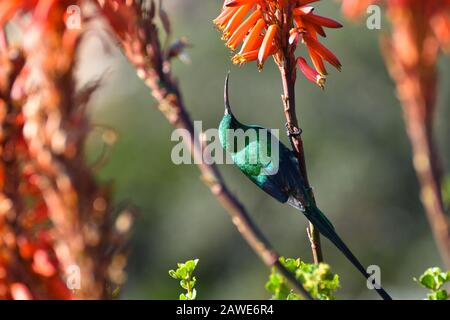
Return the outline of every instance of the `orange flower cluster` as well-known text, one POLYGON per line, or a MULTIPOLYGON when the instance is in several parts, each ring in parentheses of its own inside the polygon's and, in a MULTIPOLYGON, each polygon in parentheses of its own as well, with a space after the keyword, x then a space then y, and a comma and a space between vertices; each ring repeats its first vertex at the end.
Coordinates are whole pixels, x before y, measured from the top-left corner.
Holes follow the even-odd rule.
POLYGON ((341 64, 338 58, 318 40, 318 36, 326 37, 325 28, 341 28, 341 24, 331 19, 315 14, 314 9, 310 4, 320 0, 226 0, 221 13, 213 22, 221 30, 227 46, 234 51, 242 44, 239 51, 232 58, 233 63, 242 64, 251 61, 257 61, 258 67, 262 68, 267 58, 272 55, 282 55, 286 52, 297 47, 299 41, 305 45, 312 63, 313 67, 308 64, 305 58, 301 56, 297 58, 298 66, 307 79, 323 88, 327 72, 324 62, 325 61, 340 70, 341 64))

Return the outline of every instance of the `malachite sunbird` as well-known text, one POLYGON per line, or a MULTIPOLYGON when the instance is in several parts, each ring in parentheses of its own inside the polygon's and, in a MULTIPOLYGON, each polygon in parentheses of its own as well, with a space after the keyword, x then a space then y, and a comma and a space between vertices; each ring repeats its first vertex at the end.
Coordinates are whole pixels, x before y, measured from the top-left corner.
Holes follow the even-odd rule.
MULTIPOLYGON (((310 191, 306 186, 299 167, 298 161, 294 153, 282 143, 267 129, 254 125, 244 125, 237 120, 231 110, 228 94, 228 75, 225 82, 224 94, 225 106, 224 115, 219 126, 219 136, 222 147, 230 154, 234 163, 251 181, 268 194, 282 203, 287 203, 302 212, 305 216, 319 231, 322 235, 330 240, 365 277, 369 282, 370 276, 366 270, 338 235, 333 225, 315 204, 310 191), (238 143, 239 136, 238 132, 242 133, 244 142, 238 143)), ((388 300, 392 299, 388 293, 378 284, 374 284, 375 289, 383 299, 388 300)))

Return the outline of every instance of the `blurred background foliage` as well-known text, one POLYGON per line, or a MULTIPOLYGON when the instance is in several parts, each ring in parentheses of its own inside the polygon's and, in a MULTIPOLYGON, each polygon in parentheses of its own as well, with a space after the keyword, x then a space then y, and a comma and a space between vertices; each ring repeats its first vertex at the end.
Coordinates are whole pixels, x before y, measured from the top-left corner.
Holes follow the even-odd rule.
MULTIPOLYGON (((344 20, 335 1, 324 1, 317 6, 318 13, 337 19, 345 24, 343 29, 330 31, 324 43, 338 55, 343 65, 342 73, 331 71, 325 92, 300 77, 297 86, 297 106, 305 143, 308 168, 319 206, 329 216, 344 239, 366 265, 375 264, 381 266, 383 286, 398 298, 424 298, 424 293, 412 279, 430 266, 442 266, 418 196, 418 188, 410 157, 410 150, 393 84, 386 71, 379 49, 379 35, 389 32, 389 25, 384 21, 381 30, 367 30, 364 21, 353 23, 344 20)), ((115 199, 125 199, 140 208, 132 240, 127 283, 122 297, 148 299, 178 299, 178 286, 167 274, 167 270, 178 261, 197 258, 201 261, 196 271, 198 299, 266 299, 270 297, 264 287, 269 271, 243 241, 223 209, 199 179, 199 171, 195 165, 174 165, 171 161, 171 149, 177 143, 169 141, 173 130, 155 107, 155 101, 113 44, 105 47, 101 36, 88 36, 81 54, 79 74, 82 82, 103 76, 103 86, 89 107, 93 124, 111 126, 117 131, 118 141, 109 152, 107 164, 98 171, 101 180, 114 181, 115 199)), ((284 118, 280 99, 281 83, 274 62, 267 63, 264 72, 258 73, 256 65, 232 66, 230 57, 211 21, 220 12, 221 1, 197 0, 164 0, 164 5, 171 18, 176 37, 186 36, 193 45, 189 52, 192 64, 175 63, 174 73, 178 76, 185 100, 193 119, 203 121, 203 129, 217 127, 223 112, 222 90, 226 71, 231 70, 231 102, 238 117, 245 123, 254 123, 284 131, 284 118)), ((289 207, 276 202, 260 191, 231 165, 221 165, 226 181, 282 255, 301 258, 311 263, 311 254, 306 234, 306 219, 289 207)), ((368 291, 363 278, 327 241, 323 239, 325 260, 340 277, 341 288, 336 295, 342 298, 376 298, 375 294, 368 291)), ((440 94, 438 100, 437 134, 443 157, 448 159, 450 155, 449 103, 450 61, 443 59, 440 63, 440 94)), ((89 140, 87 153, 93 163, 98 156, 102 144, 98 134, 93 133, 89 140)))

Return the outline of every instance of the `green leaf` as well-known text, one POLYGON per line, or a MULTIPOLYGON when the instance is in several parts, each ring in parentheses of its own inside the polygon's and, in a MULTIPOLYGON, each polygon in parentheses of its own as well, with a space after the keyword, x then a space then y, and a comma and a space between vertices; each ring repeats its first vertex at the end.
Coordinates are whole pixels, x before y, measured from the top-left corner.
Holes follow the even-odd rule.
POLYGON ((118 299, 120 297, 121 291, 122 288, 120 287, 118 287, 114 289, 111 293, 111 298, 114 299, 118 299))
POLYGON ((446 290, 439 290, 428 294, 427 296, 428 300, 446 300, 449 298, 447 293, 446 290))
POLYGON ((436 294, 436 300, 446 300, 448 299, 448 295, 447 291, 442 289, 442 290, 437 291, 436 294))
POLYGON ((442 285, 448 281, 448 273, 444 272, 442 272, 440 268, 434 267, 435 268, 430 268, 425 271, 420 277, 419 279, 419 283, 426 288, 433 290, 439 290, 442 285))
POLYGON ((176 274, 177 272, 178 279, 186 279, 188 277, 188 273, 186 268, 184 266, 182 267, 178 269, 177 268, 176 274))
POLYGON ((280 257, 280 261, 284 266, 287 269, 291 272, 294 272, 299 268, 300 264, 300 260, 298 259, 287 258, 287 259, 282 258, 282 260, 280 257))
POLYGON ((434 278, 433 276, 429 274, 424 274, 426 275, 422 275, 419 279, 419 283, 425 287, 432 290, 436 287, 436 283, 434 278))
POLYGON ((172 278, 180 280, 180 285, 183 289, 188 291, 179 295, 179 300, 192 300, 196 298, 197 292, 194 288, 197 282, 197 280, 193 273, 199 261, 198 259, 192 259, 194 260, 189 260, 184 263, 177 263, 178 268, 175 270, 169 270, 169 274, 172 278))
POLYGON ((298 294, 291 292, 292 293, 288 293, 290 294, 288 295, 286 300, 301 300, 301 298, 298 294))
POLYGON ((170 276, 175 279, 178 279, 177 273, 173 270, 169 270, 169 276, 170 276))
POLYGON ((447 291, 441 288, 445 283, 450 282, 450 272, 443 272, 439 267, 432 267, 434 268, 429 268, 420 276, 418 281, 415 277, 414 280, 427 289, 431 290, 431 292, 427 294, 427 299, 432 300, 445 300, 449 299, 447 291))
POLYGON ((197 293, 196 289, 192 289, 192 292, 190 296, 190 300, 194 300, 196 299, 197 293))
POLYGON ((183 279, 183 280, 180 281, 180 286, 184 289, 188 290, 188 281, 183 279))
POLYGON ((188 273, 191 274, 195 269, 198 263, 199 259, 194 259, 196 260, 190 260, 185 263, 185 266, 188 273))
POLYGON ((272 299, 277 300, 285 300, 287 299, 289 295, 291 290, 290 289, 287 285, 285 279, 274 270, 273 270, 270 276, 269 275, 269 280, 266 284, 265 286, 267 291, 272 294, 272 299))
MULTIPOLYGON (((303 262, 298 259, 280 257, 280 262, 290 271, 294 273, 296 277, 305 287, 312 296, 317 299, 328 300, 335 299, 334 294, 339 287, 339 279, 338 275, 332 273, 330 267, 326 264, 308 264, 303 262)), ((297 300, 301 297, 294 293, 293 293, 284 277, 277 273, 276 270, 272 270, 269 280, 266 284, 266 290, 272 294, 272 299, 285 300, 297 300)))

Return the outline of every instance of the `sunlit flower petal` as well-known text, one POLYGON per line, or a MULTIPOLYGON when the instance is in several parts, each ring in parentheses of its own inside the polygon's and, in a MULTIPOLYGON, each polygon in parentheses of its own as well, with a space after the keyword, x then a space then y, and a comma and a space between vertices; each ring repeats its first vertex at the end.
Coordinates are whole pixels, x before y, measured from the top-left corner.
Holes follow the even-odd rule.
POLYGON ((225 6, 228 7, 243 6, 241 5, 255 4, 259 2, 259 0, 229 0, 225 2, 225 6))
POLYGON ((270 54, 271 49, 275 38, 279 28, 277 25, 271 25, 267 30, 265 36, 258 54, 258 66, 260 70, 263 66, 265 61, 270 54))
MULTIPOLYGON (((259 49, 255 50, 253 50, 248 52, 236 54, 237 55, 233 56, 232 61, 235 64, 243 64, 252 61, 256 61, 258 58, 259 49)), ((274 55, 277 51, 277 47, 273 44, 269 51, 269 55, 274 55)))
POLYGON ((241 54, 255 49, 260 46, 257 43, 262 44, 263 36, 262 38, 261 34, 266 25, 265 21, 263 19, 259 19, 255 26, 252 29, 246 38, 240 52, 241 54))
POLYGON ((251 5, 247 5, 240 7, 232 17, 228 23, 226 27, 223 32, 223 37, 228 40, 229 38, 239 26, 252 7, 251 5))
POLYGON ((292 28, 290 31, 289 44, 292 45, 294 44, 297 45, 299 38, 299 32, 297 28, 292 28))
POLYGON ((310 6, 302 6, 304 7, 297 8, 293 10, 293 11, 295 15, 306 15, 312 13, 314 9, 314 7, 310 6))
POLYGON ((327 71, 324 65, 324 63, 321 57, 312 49, 308 46, 308 51, 312 62, 316 70, 322 75, 327 75, 327 71))
POLYGON ((232 58, 232 62, 235 64, 242 64, 247 62, 254 61, 257 59, 259 50, 251 50, 253 51, 246 52, 242 54, 237 54, 232 58))
POLYGON ((11 295, 14 300, 31 300, 33 299, 31 294, 28 288, 25 284, 21 283, 12 283, 10 287, 11 295))
POLYGON ((315 70, 307 64, 306 60, 302 57, 298 57, 297 59, 297 63, 298 63, 300 69, 307 79, 316 84, 323 89, 324 89, 326 78, 322 75, 321 75, 315 70))
POLYGON ((237 28, 227 43, 227 46, 234 50, 244 39, 250 29, 255 26, 255 24, 262 16, 261 12, 260 10, 256 10, 237 28))
POLYGON ((230 8, 225 8, 219 16, 213 21, 216 26, 221 30, 223 30, 226 26, 229 21, 233 16, 239 8, 237 7, 234 7, 230 8))
MULTIPOLYGON (((340 70, 341 64, 336 56, 328 49, 318 41, 318 36, 326 37, 325 28, 338 28, 343 27, 339 22, 316 14, 314 7, 310 5, 321 0, 225 0, 221 14, 213 21, 223 33, 222 37, 228 47, 233 50, 240 50, 232 58, 233 63, 240 64, 256 60, 260 71, 268 57, 273 56, 276 63, 280 66, 287 52, 293 52, 300 46, 305 46, 316 73, 322 76, 327 75, 324 60, 340 70), (284 39, 288 38, 287 44, 284 39), (242 44, 241 49, 237 47, 242 44)), ((325 82, 321 80, 321 85, 325 82)))
POLYGON ((318 41, 309 34, 304 32, 303 37, 305 43, 321 57, 339 70, 341 69, 341 64, 338 58, 328 49, 324 46, 318 41))
POLYGON ((341 28, 342 24, 332 19, 331 19, 317 15, 310 13, 312 14, 304 15, 302 18, 309 22, 325 27, 330 28, 341 28))

